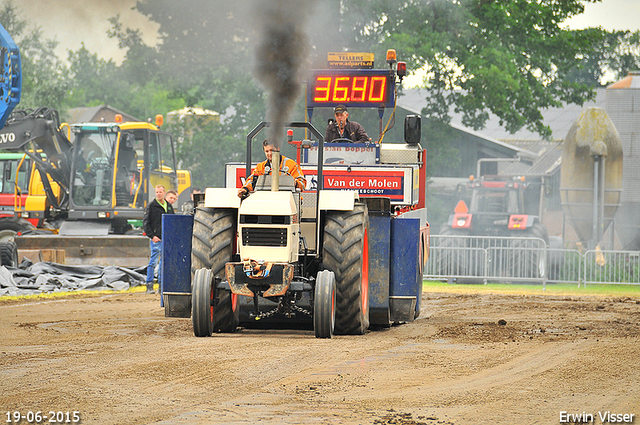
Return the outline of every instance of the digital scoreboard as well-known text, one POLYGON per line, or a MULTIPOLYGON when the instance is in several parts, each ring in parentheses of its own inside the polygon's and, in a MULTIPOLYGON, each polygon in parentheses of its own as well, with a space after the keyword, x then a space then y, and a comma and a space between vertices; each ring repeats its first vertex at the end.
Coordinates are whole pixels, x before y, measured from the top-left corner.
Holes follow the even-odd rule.
POLYGON ((307 82, 307 107, 331 107, 341 104, 354 107, 394 107, 394 91, 395 77, 394 73, 387 70, 355 69, 332 69, 330 70, 315 70, 311 72, 307 82))

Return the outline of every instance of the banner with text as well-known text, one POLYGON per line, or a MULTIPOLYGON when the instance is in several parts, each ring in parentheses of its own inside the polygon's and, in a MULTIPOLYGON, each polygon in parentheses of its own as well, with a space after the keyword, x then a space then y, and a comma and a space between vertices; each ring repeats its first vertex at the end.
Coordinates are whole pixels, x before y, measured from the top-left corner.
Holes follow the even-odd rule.
MULTIPOLYGON (((361 197, 370 197, 379 196, 388 197, 394 205, 411 205, 417 202, 417 187, 414 191, 414 186, 417 182, 418 168, 411 166, 398 167, 394 166, 378 165, 374 166, 324 166, 323 171, 324 190, 356 190, 361 197)), ((245 183, 245 168, 243 164, 227 164, 226 175, 226 188, 239 188, 245 183)), ((305 192, 316 191, 318 179, 316 166, 305 167, 303 164, 302 169, 307 181, 305 192)))

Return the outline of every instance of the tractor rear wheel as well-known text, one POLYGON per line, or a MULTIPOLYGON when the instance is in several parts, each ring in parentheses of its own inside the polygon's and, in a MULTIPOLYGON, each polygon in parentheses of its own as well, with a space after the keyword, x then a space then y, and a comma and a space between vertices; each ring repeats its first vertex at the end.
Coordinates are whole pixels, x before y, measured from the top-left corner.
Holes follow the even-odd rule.
POLYGON ((472 257, 470 253, 466 248, 468 244, 468 240, 464 234, 456 232, 446 225, 441 228, 438 248, 435 252, 437 256, 437 266, 439 275, 456 277, 466 275, 472 270, 471 263, 472 257))
MULTIPOLYGON (((213 331, 220 332, 234 332, 239 324, 239 309, 237 295, 233 294, 228 290, 220 289, 215 286, 216 278, 225 279, 225 264, 231 261, 235 250, 236 226, 235 209, 197 208, 194 215, 191 267, 193 273, 201 268, 210 269, 213 279, 214 292, 213 331)), ((191 290, 195 294, 195 286, 191 290)))
POLYGON ((327 211, 323 237, 323 263, 324 269, 333 271, 335 275, 336 291, 336 311, 335 334, 352 334, 359 335, 364 334, 369 326, 368 242, 367 238, 368 222, 368 212, 365 204, 356 203, 353 211, 327 211))
POLYGON ((315 285, 314 302, 314 311, 313 315, 314 325, 314 329, 316 338, 330 338, 333 336, 335 327, 335 317, 336 313, 335 304, 336 297, 335 290, 335 276, 333 272, 329 270, 318 271, 315 285))
MULTIPOLYGON (((513 239, 510 244, 509 249, 511 272, 513 277, 518 277, 536 279, 541 279, 545 277, 547 273, 547 258, 545 250, 539 244, 532 240, 518 239, 513 239)), ((536 222, 530 229, 526 229, 523 233, 518 234, 519 237, 526 238, 537 238, 543 240, 544 244, 548 244, 548 234, 545 228, 541 224, 536 222)))
POLYGON ((207 337, 211 335, 214 329, 214 287, 212 284, 212 275, 210 269, 202 268, 195 271, 192 286, 192 321, 194 333, 196 337, 207 337))

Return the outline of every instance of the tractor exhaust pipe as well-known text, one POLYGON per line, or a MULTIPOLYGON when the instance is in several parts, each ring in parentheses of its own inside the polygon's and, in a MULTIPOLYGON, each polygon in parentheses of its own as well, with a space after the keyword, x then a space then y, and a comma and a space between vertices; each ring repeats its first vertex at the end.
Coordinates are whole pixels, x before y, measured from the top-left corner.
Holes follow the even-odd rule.
POLYGON ((272 154, 272 170, 271 191, 274 192, 279 191, 279 183, 280 155, 278 151, 274 151, 272 154))

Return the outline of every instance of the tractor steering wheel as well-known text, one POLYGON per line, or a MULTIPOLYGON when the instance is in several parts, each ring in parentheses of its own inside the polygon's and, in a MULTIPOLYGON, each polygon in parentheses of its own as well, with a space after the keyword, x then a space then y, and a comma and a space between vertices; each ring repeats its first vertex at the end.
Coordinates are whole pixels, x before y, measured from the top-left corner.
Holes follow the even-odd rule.
POLYGON ((347 143, 354 143, 354 141, 349 138, 338 138, 330 141, 330 143, 340 143, 338 142, 347 143))

